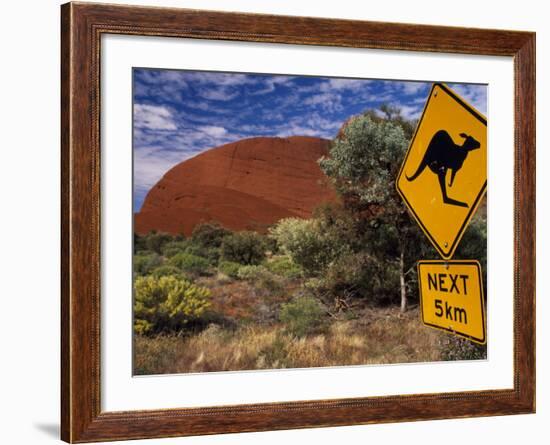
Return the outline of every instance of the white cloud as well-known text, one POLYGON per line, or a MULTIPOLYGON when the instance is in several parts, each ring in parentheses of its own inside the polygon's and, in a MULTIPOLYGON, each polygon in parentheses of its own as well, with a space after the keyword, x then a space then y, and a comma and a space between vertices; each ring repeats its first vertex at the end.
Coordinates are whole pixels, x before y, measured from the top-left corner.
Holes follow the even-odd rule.
POLYGON ((187 81, 186 83, 185 77, 186 71, 167 70, 159 72, 159 79, 157 79, 157 83, 171 82, 177 84, 181 88, 187 88, 188 86, 187 81))
POLYGON ((218 138, 227 135, 227 131, 224 127, 216 126, 202 126, 201 128, 200 126, 200 131, 204 133, 208 136, 214 138, 218 138))
POLYGON ((182 92, 189 88, 185 78, 185 72, 173 70, 158 70, 140 69, 135 77, 134 88, 134 92, 136 96, 156 96, 161 97, 165 100, 173 102, 180 101, 182 92))
POLYGON ((483 114, 487 114, 487 85, 457 84, 449 84, 448 86, 456 92, 483 114))
POLYGON ((233 99, 238 96, 239 92, 228 88, 223 87, 221 88, 205 88, 200 91, 200 96, 206 99, 211 100, 224 101, 228 101, 233 99))
POLYGON ((249 85, 259 88, 248 93, 252 95, 260 95, 269 93, 274 91, 277 85, 283 85, 291 83, 295 76, 254 76, 242 74, 220 73, 191 73, 188 78, 202 85, 205 85, 204 89, 200 92, 201 96, 207 99, 220 100, 226 101, 235 98, 239 93, 235 88, 249 85))
POLYGON ((252 95, 258 95, 267 94, 274 91, 277 85, 284 85, 291 84, 295 76, 270 76, 260 80, 259 84, 263 86, 260 89, 250 93, 252 95))
POLYGON ((161 106, 148 105, 142 104, 134 104, 134 122, 136 128, 144 128, 152 130, 176 130, 177 126, 174 122, 171 112, 165 107, 161 106))
POLYGON ((301 136, 319 136, 319 131, 313 129, 295 124, 290 124, 282 130, 277 134, 278 137, 301 136))
POLYGON ((301 98, 299 93, 295 91, 291 91, 289 94, 282 96, 275 97, 274 104, 270 111, 277 110, 285 110, 290 107, 298 106, 301 102, 301 98))
POLYGON ((402 86, 404 94, 409 95, 415 95, 421 92, 422 90, 427 89, 428 84, 425 82, 421 82, 405 81, 407 82, 402 82, 402 86))
POLYGON ((216 72, 186 72, 186 79, 189 81, 196 82, 203 85, 206 84, 214 84, 224 86, 231 87, 249 84, 254 84, 258 82, 254 77, 244 74, 216 72))
POLYGON ((240 130, 246 133, 265 134, 273 133, 275 127, 273 126, 253 124, 246 124, 241 126, 240 125, 240 130))
POLYGON ((134 185, 136 190, 143 193, 148 191, 151 187, 157 183, 168 170, 186 158, 185 152, 165 152, 159 147, 143 147, 134 150, 134 185))
POLYGON ((411 103, 420 105, 424 106, 428 98, 429 97, 418 97, 411 101, 411 103))
POLYGON ((406 105, 402 104, 398 104, 398 107, 401 111, 401 115, 405 118, 410 120, 413 119, 418 119, 420 116, 422 109, 422 107, 417 105, 415 106, 406 105))
POLYGON ((326 110, 331 112, 338 111, 342 110, 342 98, 339 94, 330 92, 326 92, 310 96, 301 102, 303 105, 310 106, 319 106, 326 110))
POLYGON ((319 130, 331 130, 334 132, 340 128, 342 123, 338 120, 332 119, 327 119, 317 114, 313 114, 305 120, 309 127, 318 129, 319 130))
POLYGON ((336 78, 332 78, 325 83, 321 84, 321 88, 326 91, 335 90, 342 90, 346 89, 349 90, 354 90, 361 89, 367 86, 370 82, 369 80, 353 79, 336 78))
POLYGON ((275 82, 266 82, 264 86, 261 89, 254 91, 249 94, 253 95, 260 95, 267 94, 274 91, 275 89, 275 82))

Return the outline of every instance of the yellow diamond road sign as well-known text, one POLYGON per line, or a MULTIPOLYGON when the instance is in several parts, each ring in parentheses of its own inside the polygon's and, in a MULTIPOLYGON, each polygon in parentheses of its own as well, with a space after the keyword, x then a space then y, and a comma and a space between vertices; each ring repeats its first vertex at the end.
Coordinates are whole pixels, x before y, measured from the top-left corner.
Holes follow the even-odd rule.
POLYGON ((422 229, 443 258, 448 259, 452 257, 467 226, 485 193, 487 181, 487 119, 449 88, 442 84, 434 84, 400 170, 396 183, 397 190, 422 229))
POLYGON ((418 266, 418 275, 420 295, 422 320, 425 325, 450 332, 481 344, 486 344, 486 329, 483 290, 480 264, 474 260, 440 261, 419 261, 418 266))

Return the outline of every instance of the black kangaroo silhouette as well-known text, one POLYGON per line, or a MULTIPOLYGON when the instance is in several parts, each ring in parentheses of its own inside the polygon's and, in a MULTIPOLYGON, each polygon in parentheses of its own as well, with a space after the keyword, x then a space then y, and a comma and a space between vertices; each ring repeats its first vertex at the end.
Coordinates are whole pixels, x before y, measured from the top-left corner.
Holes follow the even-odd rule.
POLYGON ((416 171, 411 177, 407 176, 408 181, 414 181, 424 170, 427 167, 438 176, 440 186, 444 203, 462 207, 468 207, 468 204, 448 197, 446 187, 445 181, 447 170, 451 170, 451 174, 449 186, 452 186, 456 174, 461 168, 470 151, 480 148, 480 143, 475 139, 465 133, 460 133, 460 136, 465 139, 462 145, 456 145, 446 130, 440 130, 435 133, 430 142, 422 160, 416 171))

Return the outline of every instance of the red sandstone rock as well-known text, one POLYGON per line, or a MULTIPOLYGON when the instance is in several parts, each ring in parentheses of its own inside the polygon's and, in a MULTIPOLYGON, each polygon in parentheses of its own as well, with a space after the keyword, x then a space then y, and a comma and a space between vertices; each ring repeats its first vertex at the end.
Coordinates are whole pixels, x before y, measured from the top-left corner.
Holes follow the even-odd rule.
POLYGON ((310 217, 314 208, 323 203, 338 201, 336 194, 317 164, 317 160, 328 152, 328 140, 312 137, 293 136, 286 138, 264 137, 251 138, 228 144, 206 151, 173 167, 148 193, 140 212, 135 215, 135 232, 143 234, 152 230, 189 235, 199 222, 215 221, 232 230, 251 230, 265 232, 270 225, 285 217, 310 217))

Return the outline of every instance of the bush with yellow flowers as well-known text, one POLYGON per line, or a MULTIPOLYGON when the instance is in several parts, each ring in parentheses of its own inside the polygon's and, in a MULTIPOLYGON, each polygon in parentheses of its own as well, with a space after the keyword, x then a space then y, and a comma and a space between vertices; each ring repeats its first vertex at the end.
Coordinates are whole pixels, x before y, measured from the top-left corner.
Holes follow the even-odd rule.
POLYGON ((163 332, 178 332, 186 328, 191 322, 199 320, 203 316, 210 305, 210 293, 209 289, 195 285, 190 281, 179 276, 168 275, 159 277, 151 276, 137 277, 134 284, 135 295, 134 306, 134 329, 136 333, 144 335, 163 332))

